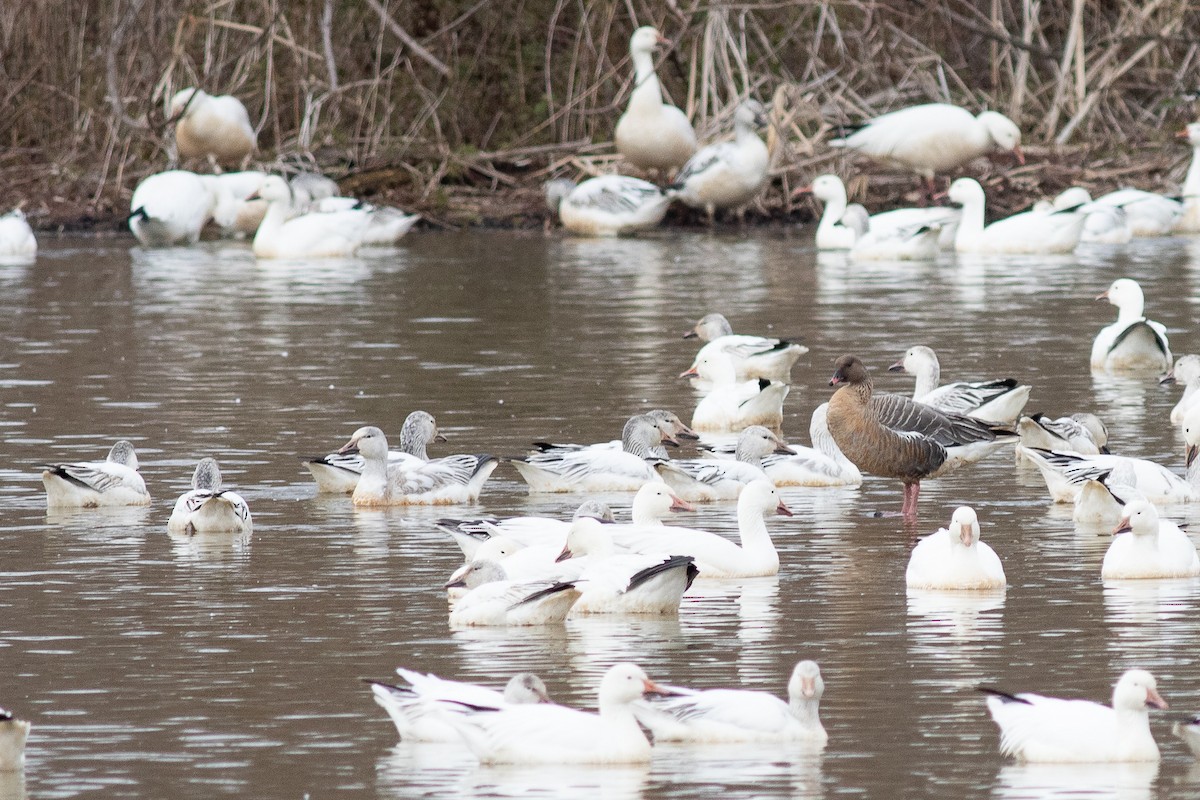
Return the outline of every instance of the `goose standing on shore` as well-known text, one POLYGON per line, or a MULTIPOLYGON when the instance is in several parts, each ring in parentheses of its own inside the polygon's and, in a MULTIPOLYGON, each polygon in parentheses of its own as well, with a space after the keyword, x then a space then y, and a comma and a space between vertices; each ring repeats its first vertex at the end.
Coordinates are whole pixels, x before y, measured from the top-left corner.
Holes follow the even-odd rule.
POLYGON ((999 254, 1064 254, 1072 252, 1079 243, 1087 216, 1071 210, 1055 211, 1029 211, 1016 214, 985 226, 986 197, 982 186, 972 178, 960 178, 951 184, 948 194, 950 201, 961 205, 963 209, 955 239, 955 249, 960 253, 999 254))
POLYGON ((930 347, 918 345, 910 348, 898 362, 889 367, 889 371, 902 371, 916 377, 912 399, 948 413, 955 413, 995 422, 1015 422, 1027 402, 1031 391, 1031 386, 1017 384, 1016 380, 1009 378, 977 383, 957 382, 940 386, 940 364, 935 352, 930 347))
MULTIPOLYGON (((318 458, 306 459, 304 463, 316 482, 318 493, 352 493, 358 484, 365 462, 360 454, 334 452, 318 458)), ((427 451, 428 444, 435 441, 446 442, 446 437, 440 434, 433 416, 424 411, 414 411, 407 416, 401 429, 399 450, 388 450, 387 462, 414 467, 430 461, 427 451)))
POLYGON ((950 415, 898 395, 874 395, 869 373, 860 359, 849 354, 838 359, 830 385, 838 387, 829 402, 828 427, 834 441, 848 459, 864 472, 899 479, 904 483, 904 501, 901 514, 907 518, 915 518, 921 480, 939 475, 959 464, 977 460, 1003 442, 989 423, 960 415, 950 415), (951 449, 961 452, 952 458, 951 449))
POLYGON ((388 442, 382 430, 373 426, 365 426, 355 431, 350 440, 338 451, 340 455, 359 454, 363 457, 363 471, 351 497, 355 506, 376 507, 402 505, 440 505, 470 503, 477 501, 483 486, 499 463, 493 455, 460 454, 419 463, 407 460, 403 463, 389 462, 388 442))
POLYGON ((735 369, 734 382, 762 378, 773 381, 790 382, 792 368, 799 356, 808 352, 809 348, 793 340, 742 334, 734 334, 730 323, 722 314, 713 312, 702 317, 691 330, 683 335, 684 339, 698 338, 706 343, 697 354, 696 359, 714 351, 724 351, 732 357, 735 369))
POLYGON ((672 198, 657 186, 641 179, 618 175, 606 175, 589 179, 577 185, 571 180, 559 179, 548 182, 545 188, 547 203, 558 215, 564 229, 572 233, 588 236, 617 236, 655 227, 663 220, 672 198))
POLYGON ((734 116, 735 138, 733 142, 723 142, 706 146, 693 155, 675 177, 671 187, 678 198, 688 205, 705 211, 711 225, 718 209, 736 208, 739 218, 743 215, 745 206, 755 198, 766 184, 770 157, 766 145, 757 133, 769 124, 765 108, 758 101, 750 99, 738 106, 734 116))
POLYGON ((927 189, 932 195, 934 174, 955 169, 978 157, 996 150, 1012 151, 1020 164, 1025 162, 1020 147, 1021 131, 1010 119, 996 112, 985 111, 975 116, 965 109, 948 104, 935 103, 908 107, 882 115, 866 122, 847 136, 830 141, 830 146, 854 150, 875 160, 897 164, 915 172, 925 180, 927 189))
POLYGON ((614 135, 616 149, 621 156, 640 169, 658 173, 666 173, 683 165, 695 153, 697 145, 694 129, 681 109, 664 102, 661 87, 655 71, 653 55, 660 44, 670 44, 653 26, 642 26, 634 32, 630 40, 630 53, 635 72, 633 89, 625 112, 618 121, 614 135))
POLYGON ((170 117, 175 120, 175 141, 178 154, 182 159, 203 158, 223 165, 236 164, 248 159, 257 147, 256 134, 250 122, 248 112, 240 100, 228 95, 212 96, 197 88, 190 87, 175 93, 170 103, 170 117))
POLYGON ((193 474, 191 490, 178 498, 167 524, 168 530, 172 532, 192 535, 198 533, 248 533, 252 527, 252 517, 247 504, 239 494, 221 488, 222 478, 217 461, 207 457, 200 460, 193 474))
POLYGON ((1171 369, 1172 358, 1165 326, 1144 316, 1144 294, 1139 284, 1132 279, 1120 278, 1095 299, 1104 299, 1119 309, 1116 322, 1101 329, 1093 343, 1090 362, 1092 370, 1157 370, 1161 373, 1171 369))
POLYGON ((1041 763, 1092 763, 1157 761, 1160 755, 1149 726, 1148 707, 1167 709, 1167 704, 1157 691, 1156 681, 1150 673, 1140 669, 1133 669, 1124 673, 1114 687, 1111 707, 1090 701, 1053 698, 1029 693, 1011 694, 993 689, 980 687, 988 696, 986 701, 989 712, 1000 729, 1000 747, 1002 753, 1026 762, 1041 763))
POLYGON ((0 263, 6 263, 32 261, 37 256, 37 242, 32 229, 28 223, 23 212, 19 208, 0 216, 0 263))
POLYGON ((139 465, 134 446, 128 440, 120 440, 111 447, 105 461, 56 464, 46 466, 42 473, 42 480, 46 491, 48 508, 127 506, 145 506, 152 502, 144 481, 138 470, 139 465))
POLYGON ((980 540, 980 528, 976 512, 970 506, 961 506, 953 514, 949 528, 942 528, 919 541, 912 551, 906 572, 906 586, 911 589, 946 590, 986 590, 1003 588, 1006 584, 1006 578, 1001 561, 992 548, 980 540))
POLYGON ((1184 385, 1184 393, 1170 413, 1170 422, 1176 425, 1182 424, 1187 414, 1200 400, 1200 355, 1189 354, 1179 357, 1170 371, 1160 380, 1160 384, 1180 383, 1184 385))

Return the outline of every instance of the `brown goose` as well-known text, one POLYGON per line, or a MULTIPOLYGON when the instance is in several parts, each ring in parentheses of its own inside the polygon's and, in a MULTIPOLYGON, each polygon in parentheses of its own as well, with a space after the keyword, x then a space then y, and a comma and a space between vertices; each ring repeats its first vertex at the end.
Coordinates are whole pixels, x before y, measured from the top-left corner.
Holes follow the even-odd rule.
POLYGON ((902 514, 907 517, 915 516, 920 481, 925 478, 936 477, 959 465, 977 460, 1003 442, 996 434, 1013 434, 1002 427, 961 415, 944 413, 903 396, 890 394, 873 395, 869 374, 859 358, 848 355, 838 359, 830 385, 840 386, 829 401, 828 426, 835 442, 850 461, 865 472, 902 480, 906 486, 902 514))

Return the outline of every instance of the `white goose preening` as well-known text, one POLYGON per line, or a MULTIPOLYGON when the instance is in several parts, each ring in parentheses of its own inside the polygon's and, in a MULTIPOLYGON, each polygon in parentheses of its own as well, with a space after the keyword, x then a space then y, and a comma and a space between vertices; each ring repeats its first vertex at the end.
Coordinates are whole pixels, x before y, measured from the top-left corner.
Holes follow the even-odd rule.
POLYGON ((552 180, 545 186, 547 202, 558 215, 564 229, 576 234, 588 236, 615 236, 655 227, 663 220, 672 199, 657 186, 641 179, 618 175, 606 175, 589 179, 577 185, 572 181, 565 179, 552 180))
POLYGON ((636 711, 639 721, 652 731, 655 741, 677 741, 701 743, 738 742, 791 742, 823 747, 829 738, 819 718, 819 705, 825 688, 818 664, 806 659, 795 666, 788 683, 788 700, 784 701, 766 692, 743 689, 713 689, 699 691, 668 687, 675 695, 639 704, 636 711))
POLYGON ((217 190, 214 176, 203 176, 183 170, 171 170, 150 175, 136 187, 131 200, 128 224, 134 235, 144 247, 164 247, 182 243, 191 244, 197 242, 204 225, 214 216, 220 196, 217 190))
POLYGON ((170 115, 175 121, 175 143, 180 158, 207 158, 220 164, 236 164, 248 158, 257 147, 256 134, 250 122, 246 107, 236 98, 228 95, 212 96, 197 88, 190 87, 175 93, 170 103, 170 115))
MULTIPOLYGON (((0 707, 0 773, 7 772, 16 772, 23 769, 25 758, 25 746, 31 726, 29 722, 17 719, 12 713, 0 707)), ((16 796, 24 796, 21 792, 16 796)))
POLYGON ((1010 119, 996 112, 985 111, 975 116, 965 109, 948 104, 934 103, 909 107, 885 114, 868 121, 849 135, 830 141, 830 145, 854 150, 875 160, 897 164, 912 170, 922 177, 931 189, 934 174, 954 170, 972 160, 996 150, 1013 152, 1020 163, 1024 161, 1020 148, 1021 131, 1010 119))
POLYGON ((713 312, 702 317, 691 330, 684 334, 683 339, 698 338, 706 343, 697 354, 697 359, 714 351, 723 351, 732 357, 735 368, 734 382, 762 378, 774 381, 790 382, 792 367, 800 355, 808 352, 809 348, 793 340, 742 334, 734 334, 730 323, 722 314, 713 312))
POLYGON ((1095 299, 1105 299, 1119 310, 1116 322, 1101 329, 1093 342, 1090 363, 1093 370, 1126 370, 1155 369, 1162 373, 1171 368, 1172 358, 1165 326, 1144 316, 1144 294, 1139 284, 1132 279, 1123 278, 1115 280, 1110 287, 1095 299))
POLYGON ((1200 558, 1192 541, 1176 524, 1160 517, 1154 506, 1147 501, 1139 500, 1127 504, 1120 522, 1113 532, 1114 538, 1103 559, 1101 574, 1102 579, 1161 579, 1194 577, 1200 575, 1200 558))
POLYGON ((1182 189, 1183 212, 1176 224, 1174 232, 1184 234, 1200 233, 1200 122, 1192 122, 1176 135, 1180 138, 1186 139, 1192 148, 1193 153, 1182 189))
POLYGON ((1124 673, 1114 687, 1111 707, 1085 700, 1067 700, 1028 693, 1012 694, 985 688, 988 710, 1000 729, 1002 753, 1027 762, 1056 763, 1085 763, 1155 761, 1159 760, 1159 751, 1150 730, 1148 707, 1164 709, 1168 706, 1157 691, 1156 681, 1148 671, 1133 669, 1124 673))
POLYGON ((679 443, 656 419, 646 415, 635 415, 626 422, 622 432, 621 449, 617 450, 607 445, 595 446, 548 446, 544 451, 512 462, 532 492, 561 492, 636 491, 648 481, 662 481, 649 460, 667 457, 662 442, 679 443))
POLYGON ((1171 423, 1178 425, 1182 423, 1187 413, 1195 406, 1200 396, 1200 355, 1188 354, 1177 358, 1171 370, 1160 380, 1160 384, 1179 383, 1184 385, 1184 392, 1180 399, 1172 409, 1170 416, 1171 423))
POLYGON ((472 503, 477 500, 484 484, 499 463, 492 455, 460 454, 418 463, 412 460, 390 461, 387 439, 382 430, 374 426, 365 426, 355 431, 348 442, 338 451, 340 455, 356 453, 361 455, 364 461, 361 475, 352 495, 352 501, 355 506, 375 507, 405 505, 439 505, 472 503))
POLYGON ((465 705, 460 712, 445 717, 460 733, 473 753, 484 763, 537 764, 612 764, 649 762, 652 751, 651 744, 639 726, 632 704, 648 693, 664 693, 663 689, 651 681, 640 667, 630 663, 620 663, 609 668, 599 683, 597 714, 550 704, 513 706, 497 711, 476 712, 465 705))
POLYGON ((1016 420, 1027 403, 1031 390, 1029 385, 1018 385, 1016 380, 1010 378, 976 383, 959 382, 940 385, 940 364, 935 352, 927 346, 918 345, 910 348, 898 362, 889 367, 889 371, 901 371, 915 376, 916 380, 912 399, 948 413, 956 413, 994 422, 1012 422, 1016 420))
POLYGON ((1003 588, 1006 584, 1006 578, 1001 561, 992 548, 980 540, 980 528, 976 512, 971 507, 961 506, 954 511, 949 528, 942 528, 918 542, 912 551, 906 572, 906 585, 912 589, 955 590, 986 590, 1003 588))
POLYGON ((752 425, 742 430, 738 436, 733 459, 702 459, 665 461, 655 464, 655 468, 666 483, 683 500, 693 502, 707 502, 736 499, 746 484, 756 480, 769 478, 763 469, 763 457, 772 454, 794 454, 774 432, 760 425, 752 425))
POLYGON ((734 116, 735 141, 709 145, 696 152, 676 175, 671 187, 678 198, 691 207, 705 210, 711 224, 718 209, 735 208, 740 216, 745 206, 755 198, 766 184, 770 158, 767 147, 757 133, 768 125, 765 108, 756 100, 747 100, 739 105, 734 116))
POLYGON ((610 526, 614 542, 635 552, 652 553, 667 553, 692 556, 703 578, 735 578, 764 576, 778 574, 779 558, 763 517, 769 514, 792 515, 770 480, 760 479, 746 485, 738 499, 737 514, 740 546, 720 535, 703 530, 661 525, 610 526))
POLYGON ((42 480, 46 491, 48 508, 123 506, 137 506, 150 505, 151 499, 143 478, 138 471, 139 465, 134 446, 128 440, 120 440, 111 447, 105 461, 67 463, 44 466, 42 480))
POLYGON ((260 198, 267 201, 268 207, 253 241, 253 253, 260 258, 313 258, 349 256, 362 246, 372 218, 371 212, 359 208, 326 213, 314 212, 294 216, 295 202, 293 191, 282 177, 271 175, 264 180, 254 198, 260 198))
POLYGON ((173 509, 167 525, 169 531, 182 534, 211 533, 249 533, 252 528, 252 516, 244 499, 236 493, 221 488, 222 478, 216 459, 206 457, 200 460, 193 474, 192 489, 179 497, 173 509))
POLYGON ((443 713, 437 710, 442 703, 466 704, 475 708, 497 710, 511 705, 551 703, 543 681, 533 673, 518 673, 508 681, 502 692, 475 684, 439 678, 435 675, 416 672, 400 667, 396 671, 408 685, 398 685, 380 681, 367 681, 371 686, 375 702, 388 713, 402 741, 413 742, 459 742, 460 737, 456 729, 445 721, 443 713))
POLYGON ((1017 447, 1017 455, 1023 458, 1023 449, 1030 448, 1091 455, 1107 453, 1108 431, 1102 420, 1090 413, 1078 413, 1052 420, 1039 412, 1029 416, 1022 416, 1016 424, 1020 441, 1017 447))
POLYGON ((1072 252, 1079 243, 1086 217, 1072 210, 1046 212, 1042 211, 1029 211, 1016 214, 985 226, 985 193, 978 181, 970 178, 960 178, 950 185, 948 198, 963 208, 955 239, 955 249, 961 253, 1000 254, 1063 254, 1072 252))
POLYGON ((37 242, 33 231, 27 221, 23 212, 18 208, 0 216, 0 261, 7 262, 32 261, 37 255, 37 242))
MULTIPOLYGON (((309 470, 317 484, 317 491, 323 493, 352 493, 356 488, 365 464, 364 458, 358 453, 346 453, 334 452, 318 458, 306 459, 303 464, 309 470)), ((427 446, 434 441, 447 441, 439 432, 434 417, 427 412, 418 410, 410 413, 406 418, 401 429, 399 450, 389 450, 387 457, 389 463, 416 466, 429 461, 427 446)))
POLYGON ((449 623, 452 628, 486 626, 524 626, 561 624, 580 594, 573 581, 563 581, 553 577, 524 580, 511 580, 501 565, 493 561, 484 559, 470 562, 454 572, 444 587, 449 590, 463 588, 467 590, 455 603, 449 617, 449 623))
POLYGON ((697 377, 713 388, 698 402, 693 414, 691 427, 697 431, 714 432, 738 432, 751 425, 759 425, 775 430, 782 428, 783 404, 790 390, 789 383, 762 378, 737 382, 735 358, 726 351, 718 350, 699 354, 691 367, 679 377, 697 377))
POLYGON ((616 149, 621 156, 641 169, 656 172, 666 172, 677 168, 687 162, 696 150, 696 138, 691 123, 680 109, 664 102, 661 87, 655 71, 653 55, 658 46, 669 43, 653 26, 642 26, 633 33, 630 40, 630 53, 635 72, 633 89, 626 110, 617 123, 614 135, 616 149))

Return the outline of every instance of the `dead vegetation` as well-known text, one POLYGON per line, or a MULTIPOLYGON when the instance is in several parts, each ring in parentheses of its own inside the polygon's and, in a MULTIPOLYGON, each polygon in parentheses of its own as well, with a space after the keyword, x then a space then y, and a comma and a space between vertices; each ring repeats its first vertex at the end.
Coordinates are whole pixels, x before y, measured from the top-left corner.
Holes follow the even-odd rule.
POLYGON ((445 225, 537 224, 543 212, 538 187, 548 175, 600 173, 618 168, 609 140, 631 85, 627 40, 636 24, 655 24, 673 41, 658 69, 669 96, 692 116, 702 141, 721 135, 739 97, 774 99, 774 184, 758 209, 764 217, 790 216, 789 190, 822 172, 838 171, 861 197, 869 180, 873 208, 897 201, 914 186, 908 177, 851 163, 823 144, 837 125, 917 102, 942 101, 1003 111, 1026 131, 1028 166, 977 164, 1001 210, 1078 182, 1101 191, 1124 184, 1169 191, 1177 187, 1190 154, 1172 135, 1195 115, 1188 92, 1195 87, 1200 10, 1185 0, 1044 3, 1039 0, 830 1, 572 0, 309 0, 36 0, 0 7, 0 90, 7 113, 0 119, 0 178, 7 190, 0 206, 22 205, 38 226, 119 225, 135 183, 171 163, 166 101, 189 84, 242 98, 259 133, 261 166, 270 169, 321 169, 341 181, 344 191, 391 199, 445 225))

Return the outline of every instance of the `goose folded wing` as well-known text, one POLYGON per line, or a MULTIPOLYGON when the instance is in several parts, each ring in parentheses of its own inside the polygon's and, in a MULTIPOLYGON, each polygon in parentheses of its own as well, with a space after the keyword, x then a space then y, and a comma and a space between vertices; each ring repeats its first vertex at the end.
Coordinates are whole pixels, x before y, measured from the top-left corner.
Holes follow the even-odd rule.
POLYGON ((944 447, 995 440, 997 431, 1004 429, 987 422, 957 414, 948 414, 900 395, 875 393, 871 398, 871 407, 881 424, 895 431, 916 433, 933 440, 944 447))

